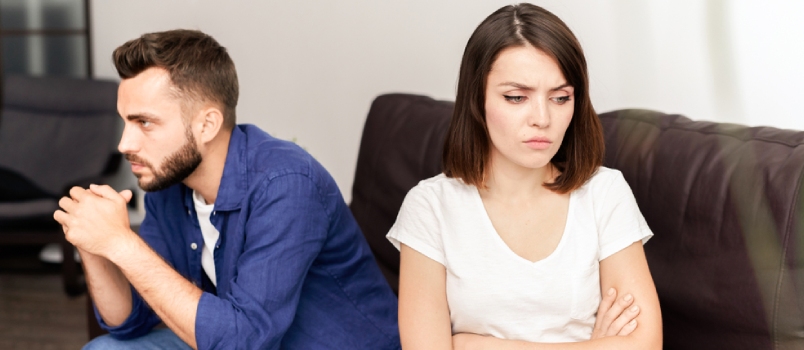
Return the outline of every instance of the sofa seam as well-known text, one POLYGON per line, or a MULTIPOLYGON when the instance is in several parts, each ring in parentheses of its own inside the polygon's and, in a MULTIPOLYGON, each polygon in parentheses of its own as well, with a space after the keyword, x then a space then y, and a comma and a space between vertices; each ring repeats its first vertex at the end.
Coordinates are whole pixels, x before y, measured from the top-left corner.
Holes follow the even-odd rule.
POLYGON ((787 217, 787 226, 781 241, 781 251, 780 272, 776 287, 773 312, 772 329, 774 348, 778 349, 780 345, 779 340, 777 327, 778 323, 778 315, 782 286, 784 283, 784 277, 786 269, 787 248, 789 243, 792 227, 795 216, 796 203, 800 193, 801 189, 802 176, 799 174, 799 180, 797 181, 794 194, 798 194, 793 197, 787 217))
MULTIPOLYGON (((636 117, 625 115, 618 114, 612 117, 618 119, 626 119, 630 120, 655 126, 663 130, 676 130, 692 132, 700 134, 715 135, 720 135, 725 136, 742 141, 748 141, 753 140, 793 147, 804 146, 804 141, 796 143, 781 142, 777 140, 769 139, 762 137, 758 137, 754 136, 749 138, 742 138, 733 134, 714 131, 708 131, 694 130, 674 125, 661 126, 661 124, 653 123, 636 117)), ((741 126, 748 129, 757 127, 745 126, 741 126)), ((766 128, 774 128, 768 126, 766 128)), ((740 125, 738 124, 730 124, 733 125, 740 125)), ((776 129, 779 130, 786 130, 784 129, 776 129)), ((714 124, 715 122, 710 122, 714 124)))

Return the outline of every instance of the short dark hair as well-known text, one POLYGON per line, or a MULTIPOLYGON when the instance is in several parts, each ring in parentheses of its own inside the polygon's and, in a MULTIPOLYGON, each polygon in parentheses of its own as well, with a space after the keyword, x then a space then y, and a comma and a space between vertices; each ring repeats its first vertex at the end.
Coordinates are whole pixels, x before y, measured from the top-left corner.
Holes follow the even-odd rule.
POLYGON ((237 124, 235 111, 239 93, 239 86, 235 67, 226 49, 210 36, 195 30, 171 30, 145 34, 138 38, 127 42, 113 51, 113 61, 119 75, 122 79, 132 78, 149 68, 156 67, 167 70, 172 83, 180 93, 192 100, 211 101, 220 105, 224 119, 224 127, 231 130, 237 124))
POLYGON ((488 75, 494 62, 501 51, 510 47, 529 45, 551 56, 557 63, 568 84, 574 88, 574 113, 561 145, 551 162, 562 172, 552 183, 545 183, 545 187, 560 193, 567 193, 582 186, 597 170, 603 164, 604 142, 602 127, 589 97, 587 65, 579 42, 563 21, 545 9, 531 4, 523 3, 503 7, 488 16, 476 29, 468 41, 461 63, 455 107, 446 137, 443 158, 444 173, 450 177, 458 178, 466 183, 480 187, 484 186, 485 173, 490 153, 490 142, 485 115, 485 93, 488 75))

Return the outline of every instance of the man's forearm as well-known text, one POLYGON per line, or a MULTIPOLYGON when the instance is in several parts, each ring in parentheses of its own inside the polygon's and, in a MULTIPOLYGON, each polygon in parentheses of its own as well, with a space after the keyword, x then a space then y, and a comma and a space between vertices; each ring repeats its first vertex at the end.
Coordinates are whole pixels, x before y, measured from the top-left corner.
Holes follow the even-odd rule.
POLYGON ((132 310, 132 296, 129 282, 117 266, 105 258, 78 249, 82 262, 87 283, 88 290, 101 316, 106 324, 110 326, 117 326, 123 323, 129 316, 132 310))
POLYGON ((142 240, 138 236, 134 236, 110 255, 110 259, 120 270, 139 293, 166 325, 191 347, 196 348, 195 327, 196 313, 202 291, 179 274, 171 267, 142 240))

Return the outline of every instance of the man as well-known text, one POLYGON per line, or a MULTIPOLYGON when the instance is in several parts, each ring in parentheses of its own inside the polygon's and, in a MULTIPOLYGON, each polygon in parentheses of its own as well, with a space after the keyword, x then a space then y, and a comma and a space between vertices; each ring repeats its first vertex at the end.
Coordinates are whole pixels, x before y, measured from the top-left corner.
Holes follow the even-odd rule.
POLYGON ((273 138, 254 126, 234 124, 238 85, 235 67, 225 49, 212 38, 198 31, 177 30, 146 34, 117 48, 112 56, 120 77, 118 110, 126 125, 118 148, 130 162, 141 188, 150 193, 145 196, 146 216, 137 235, 130 229, 125 206, 132 193, 94 185, 87 189, 73 188, 53 216, 63 225, 66 238, 78 248, 83 260, 89 289, 100 324, 112 334, 96 339, 86 347, 109 348, 127 346, 132 348, 167 347, 269 349, 399 349, 396 299, 380 272, 361 233, 332 178, 320 164, 294 144, 273 138), (162 321, 169 329, 151 330, 162 321))

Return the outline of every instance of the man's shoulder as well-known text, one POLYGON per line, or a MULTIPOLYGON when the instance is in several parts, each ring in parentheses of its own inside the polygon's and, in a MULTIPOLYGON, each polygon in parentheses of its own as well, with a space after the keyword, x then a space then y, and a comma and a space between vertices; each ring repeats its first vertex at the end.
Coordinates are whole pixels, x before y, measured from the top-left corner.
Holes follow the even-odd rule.
POLYGON ((248 171, 252 173, 282 173, 290 171, 303 172, 313 160, 312 156, 305 151, 293 142, 276 138, 270 135, 266 132, 253 125, 237 125, 246 134, 245 155, 248 171))
POLYGON ((246 167, 251 179, 259 181, 287 175, 301 175, 309 178, 314 182, 320 185, 322 181, 327 182, 331 181, 331 177, 321 164, 317 162, 313 156, 294 142, 279 139, 272 136, 254 125, 237 125, 247 137, 245 155, 246 167))

